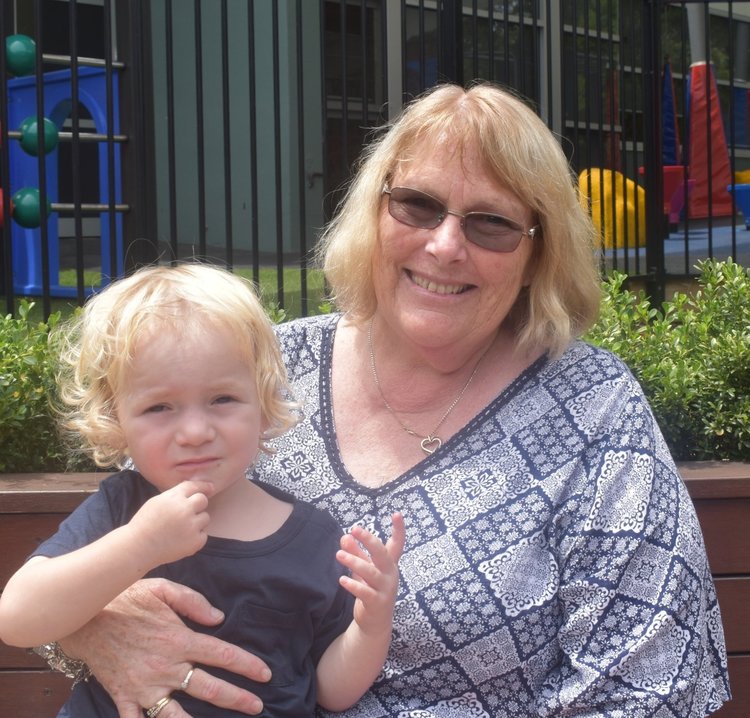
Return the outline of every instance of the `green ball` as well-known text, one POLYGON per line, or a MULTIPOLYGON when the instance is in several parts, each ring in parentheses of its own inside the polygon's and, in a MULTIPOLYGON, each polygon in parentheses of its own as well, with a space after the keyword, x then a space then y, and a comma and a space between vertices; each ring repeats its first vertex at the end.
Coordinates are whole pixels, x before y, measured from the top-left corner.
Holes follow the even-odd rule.
POLYGON ((6 64, 9 71, 16 76, 31 75, 34 71, 36 60, 36 44, 33 39, 25 35, 19 34, 8 36, 5 41, 6 59, 6 64))
MULTIPOLYGON (((19 128, 21 133, 20 144, 23 150, 30 155, 37 156, 38 144, 38 125, 36 117, 30 116, 23 120, 19 128)), ((56 148, 58 143, 59 137, 58 129, 54 122, 47 118, 43 118, 44 149, 44 153, 47 154, 56 148)))
MULTIPOLYGON (((41 209, 40 194, 38 189, 29 187, 20 189, 14 193, 11 199, 13 208, 12 217, 21 227, 33 229, 39 227, 41 223, 41 209)), ((51 204, 47 200, 47 214, 51 213, 51 204)))

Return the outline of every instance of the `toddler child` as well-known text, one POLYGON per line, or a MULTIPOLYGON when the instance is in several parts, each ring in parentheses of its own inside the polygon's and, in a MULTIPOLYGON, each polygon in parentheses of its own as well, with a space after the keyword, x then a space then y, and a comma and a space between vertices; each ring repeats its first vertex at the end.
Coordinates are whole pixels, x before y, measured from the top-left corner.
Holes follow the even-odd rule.
MULTIPOLYGON (((0 639, 12 645, 28 647, 58 640, 76 631, 135 581, 143 577, 163 577, 197 590, 225 614, 220 627, 194 626, 246 649, 263 659, 273 672, 270 681, 240 683, 263 700, 263 716, 313 716, 316 702, 331 711, 342 711, 360 699, 380 672, 388 650, 404 534, 403 517, 394 513, 392 535, 385 544, 361 526, 344 536, 331 516, 266 484, 249 482, 245 473, 267 441, 296 424, 296 405, 291 401, 284 364, 270 323, 250 286, 232 273, 204 264, 146 268, 113 283, 89 300, 67 332, 60 383, 65 426, 82 437, 98 466, 132 466, 108 477, 10 579, 0 599, 0 639)), ((117 708, 94 677, 77 684, 59 716, 80 718, 117 716, 117 708)), ((244 679, 206 667, 189 666, 177 702, 194 718, 242 715, 190 698, 190 682, 208 670, 233 683, 244 679)), ((147 717, 154 718, 173 700, 171 693, 147 708, 147 717)))

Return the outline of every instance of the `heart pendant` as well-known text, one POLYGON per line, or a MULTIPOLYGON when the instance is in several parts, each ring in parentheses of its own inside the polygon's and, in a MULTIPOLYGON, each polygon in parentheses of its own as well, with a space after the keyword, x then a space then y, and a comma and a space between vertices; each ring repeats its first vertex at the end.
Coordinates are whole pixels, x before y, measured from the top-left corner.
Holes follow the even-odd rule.
POLYGON ((422 439, 421 443, 421 447, 424 452, 428 454, 432 454, 438 449, 442 446, 442 442, 440 438, 436 436, 429 436, 422 439))

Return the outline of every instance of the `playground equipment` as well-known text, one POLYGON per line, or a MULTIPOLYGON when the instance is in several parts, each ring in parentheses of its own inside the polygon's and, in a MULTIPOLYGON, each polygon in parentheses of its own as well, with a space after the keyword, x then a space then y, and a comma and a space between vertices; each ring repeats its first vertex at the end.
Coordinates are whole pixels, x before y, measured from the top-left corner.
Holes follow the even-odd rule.
POLYGON ((644 246, 646 241, 646 212, 645 191, 633 180, 627 178, 621 173, 614 170, 594 168, 583 170, 579 175, 579 198, 582 204, 591 214, 593 222, 599 231, 605 248, 635 248, 644 246))
POLYGON ((689 128, 688 161, 690 178, 696 181, 689 200, 689 216, 696 218, 726 216, 732 215, 732 199, 726 188, 731 182, 731 170, 721 111, 721 105, 712 66, 704 61, 693 63, 690 68, 688 124, 689 128), (705 141, 710 134, 711 142, 705 141))
MULTIPOLYGON (((73 141, 74 134, 60 129, 71 112, 73 101, 70 69, 48 72, 38 77, 44 83, 41 131, 36 103, 37 76, 28 76, 36 65, 36 45, 30 37, 18 35, 6 38, 6 65, 16 77, 8 81, 8 126, 18 128, 7 133, 9 138, 17 141, 8 143, 11 184, 11 216, 17 226, 12 232, 12 263, 14 291, 19 294, 35 295, 43 292, 42 252, 40 227, 45 218, 50 219, 53 213, 99 215, 100 259, 102 268, 108 270, 112 265, 112 253, 110 212, 115 212, 115 264, 118 276, 122 271, 122 215, 129 207, 121 202, 120 169, 120 144, 128 138, 119 134, 118 75, 114 70, 107 79, 104 67, 81 66, 77 67, 77 101, 91 116, 96 131, 75 133, 76 142, 98 142, 98 169, 99 201, 75 204, 55 202, 58 192, 58 147, 60 142, 73 141), (43 210, 39 188, 39 161, 44 162, 46 204, 43 210), (111 94, 113 126, 109 128, 107 115, 108 79, 111 94), (114 166, 114 187, 110 188, 110 158, 114 166), (44 155, 43 161, 38 158, 40 148, 44 155)), ((59 285, 60 251, 57 221, 46 222, 46 249, 48 277, 52 296, 76 296, 76 287, 59 285)), ((108 283, 102 271, 102 284, 108 283)))
MULTIPOLYGON (((38 228, 41 223, 41 197, 38 189, 34 188, 24 188, 13 194, 11 201, 11 216, 19 225, 25 228, 38 228)), ((51 203, 47 202, 47 214, 51 213, 51 203)))
POLYGON ((6 66, 11 73, 16 76, 22 76, 31 74, 34 70, 36 62, 36 44, 33 39, 25 35, 17 34, 8 36, 5 41, 6 61, 6 66))
MULTIPOLYGON (((669 65, 665 64, 663 80, 663 103, 664 137, 662 160, 672 162, 663 166, 663 211, 666 227, 678 224, 682 215, 694 218, 729 216, 733 210, 732 192, 737 205, 746 217, 746 226, 750 229, 750 178, 736 178, 733 186, 719 98, 712 66, 704 62, 695 62, 690 70, 688 125, 689 142, 683 160, 687 166, 680 164, 680 144, 678 128, 675 119, 674 96, 669 65)), ((590 210, 593 221, 601 233, 605 248, 639 247, 645 244, 645 190, 616 171, 607 169, 583 170, 579 177, 580 198, 590 210)), ((647 170, 641 166, 639 174, 644 175, 647 170)))
MULTIPOLYGON (((12 212, 12 218, 22 227, 32 229, 40 227, 42 221, 41 196, 38 188, 26 187, 14 193, 11 198, 12 212)), ((46 216, 54 212, 72 212, 79 208, 83 213, 92 213, 104 212, 109 209, 109 205, 85 203, 78 205, 67 203, 53 203, 47 200, 46 205, 46 216)), ((127 211, 127 205, 115 204, 114 209, 119 212, 127 211)))
MULTIPOLYGON (((663 166, 663 213, 668 219, 669 225, 675 225, 679 223, 686 198, 690 196, 695 185, 695 180, 686 178, 686 168, 680 164, 671 166, 663 166)), ((646 167, 639 167, 639 175, 644 176, 646 171, 646 167)))
POLYGON ((740 209, 745 219, 745 228, 750 231, 750 184, 741 184, 737 183, 737 184, 727 186, 727 190, 733 194, 738 208, 740 209))
MULTIPOLYGON (((21 124, 17 133, 9 133, 9 136, 13 137, 17 134, 20 139, 20 145, 25 152, 32 156, 37 156, 39 147, 39 141, 38 122, 36 117, 27 117, 21 124)), ((42 147, 44 154, 48 154, 57 147, 59 140, 59 133, 57 127, 52 121, 45 117, 43 118, 42 147)))

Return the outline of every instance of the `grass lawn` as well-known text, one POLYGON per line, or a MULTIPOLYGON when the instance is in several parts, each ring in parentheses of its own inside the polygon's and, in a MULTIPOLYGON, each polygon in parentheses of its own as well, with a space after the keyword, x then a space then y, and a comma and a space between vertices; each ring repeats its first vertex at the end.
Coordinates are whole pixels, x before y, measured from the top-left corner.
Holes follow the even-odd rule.
MULTIPOLYGON (((279 301, 277 271, 275 267, 260 267, 260 294, 264 305, 275 322, 283 318, 290 319, 302 316, 302 307, 301 270, 297 267, 285 268, 283 272, 283 301, 279 301), (278 310, 283 309, 283 313, 278 310)), ((325 289, 323 276, 320 270, 308 269, 306 273, 307 315, 320 314, 325 300, 325 289)), ((60 311, 63 316, 67 316, 76 306, 76 300, 67 298, 51 298, 51 312, 60 311)), ((83 279, 84 287, 100 286, 101 276, 99 270, 85 270, 83 279)), ((60 270, 60 285, 76 287, 76 273, 74 269, 60 270)), ((28 297, 35 305, 31 315, 43 320, 42 297, 28 297)), ((233 272, 252 281, 252 268, 244 267, 234 267, 233 272)), ((17 304, 23 297, 16 297, 17 304)))

